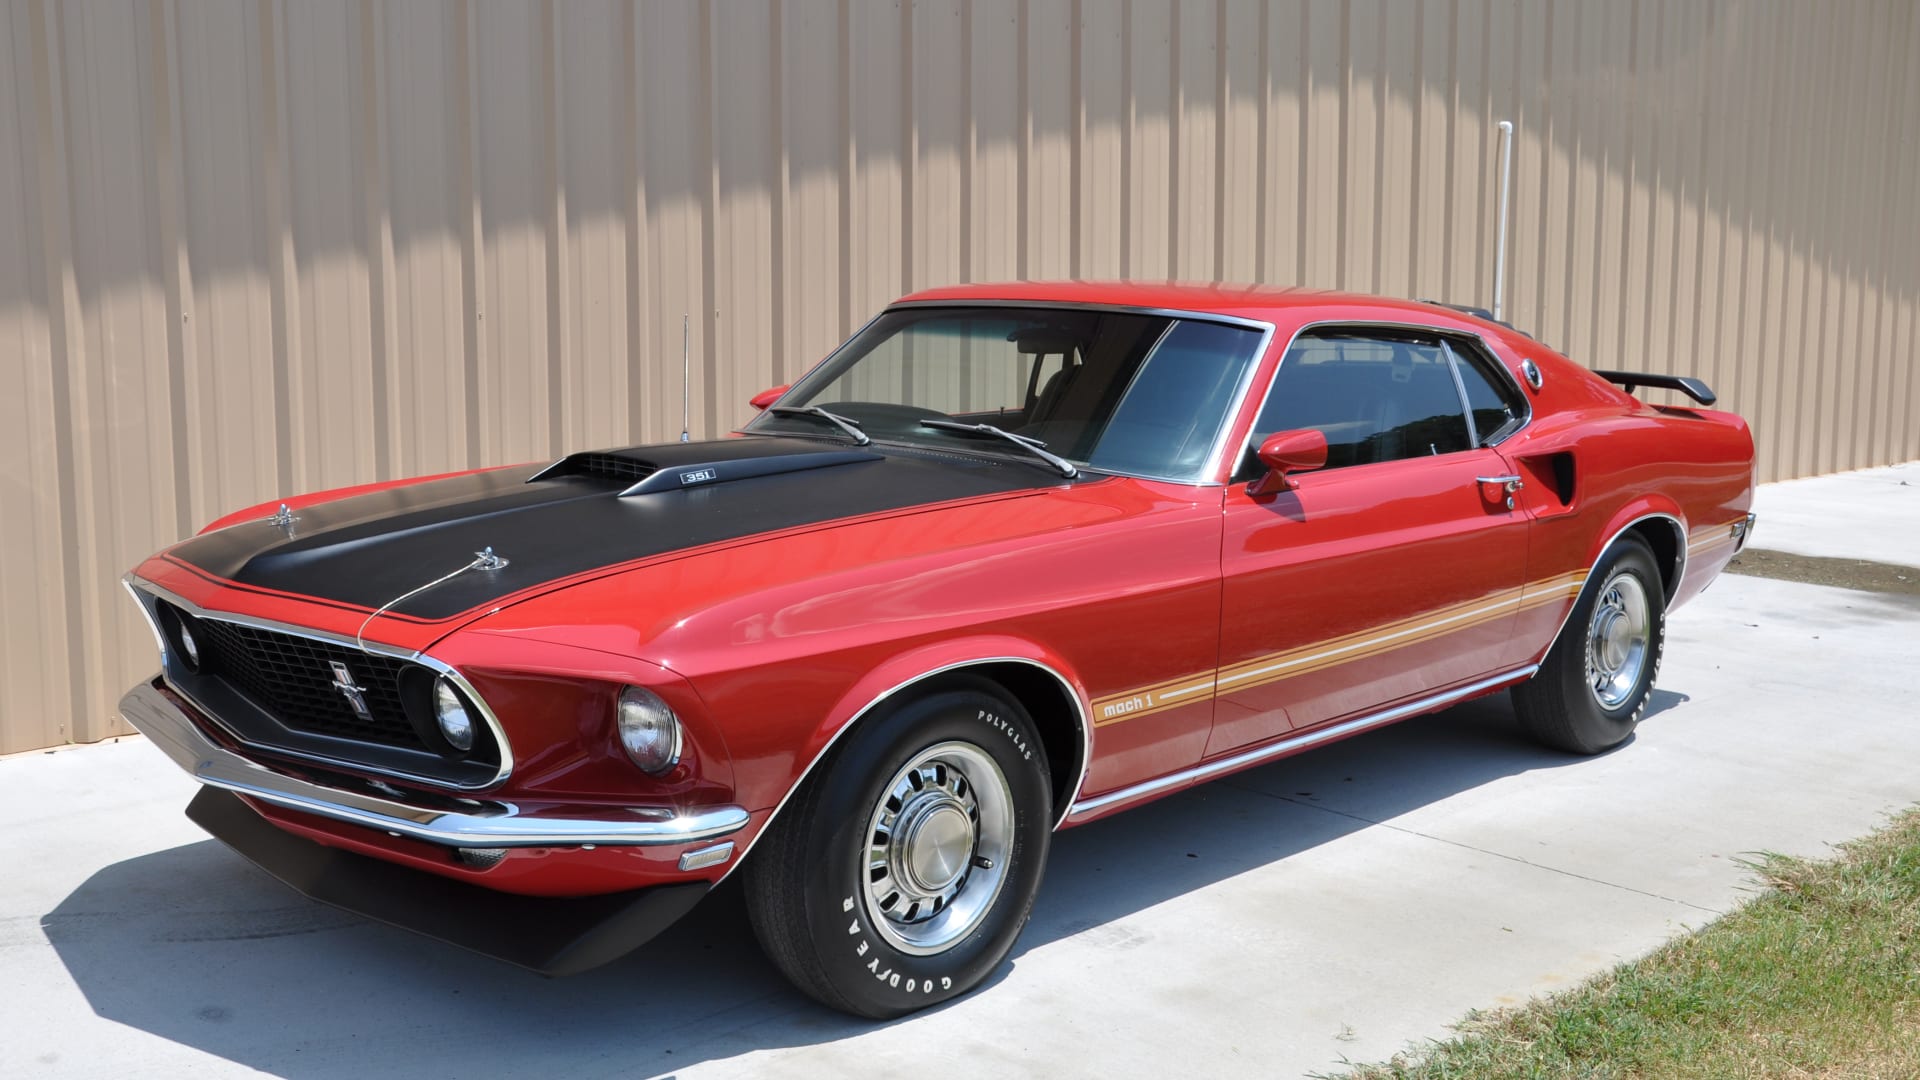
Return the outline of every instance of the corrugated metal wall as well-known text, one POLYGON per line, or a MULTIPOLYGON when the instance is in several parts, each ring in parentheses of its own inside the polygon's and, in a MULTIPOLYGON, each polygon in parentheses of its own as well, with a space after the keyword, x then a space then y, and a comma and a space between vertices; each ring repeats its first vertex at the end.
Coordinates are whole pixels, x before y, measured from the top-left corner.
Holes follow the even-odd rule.
POLYGON ((718 433, 747 418, 746 397, 801 372, 877 306, 910 288, 956 280, 1072 276, 1259 280, 1485 302, 1492 274, 1497 120, 1518 122, 1509 304, 1512 319, 1588 363, 1699 373, 1755 423, 1768 479, 1919 457, 1920 18, 1908 0, 1766 3, 1683 0, 1188 2, 1104 0, 903 4, 854 0, 521 4, 10 0, 0 20, 0 752, 115 734, 117 692, 153 664, 153 645, 115 581, 137 559, 229 509, 300 490, 675 436, 679 430, 681 313, 692 313, 694 434, 718 433))

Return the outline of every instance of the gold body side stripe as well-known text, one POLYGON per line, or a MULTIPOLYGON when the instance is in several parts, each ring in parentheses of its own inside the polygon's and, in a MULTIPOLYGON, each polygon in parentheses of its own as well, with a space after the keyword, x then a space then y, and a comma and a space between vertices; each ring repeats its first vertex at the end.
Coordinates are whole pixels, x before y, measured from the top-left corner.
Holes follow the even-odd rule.
MULTIPOLYGON (((1252 688, 1389 652, 1512 614, 1572 602, 1584 587, 1592 568, 1587 567, 1448 607, 1285 652, 1266 655, 1210 672, 1193 674, 1093 701, 1096 728, 1214 697, 1221 693, 1252 688)), ((1734 530, 1744 519, 1704 529, 1687 545, 1688 558, 1735 542, 1734 530)))
POLYGON ((1200 675, 1191 675, 1152 686, 1097 700, 1091 704, 1095 727, 1100 727, 1197 701, 1212 700, 1215 688, 1215 674, 1210 672, 1200 675))
POLYGON ((1583 588, 1590 568, 1563 574, 1351 634, 1280 653, 1270 654, 1209 672, 1191 674, 1095 700, 1092 704, 1095 727, 1106 726, 1199 701, 1210 700, 1223 692, 1239 691, 1322 670, 1410 646, 1546 604, 1569 601, 1583 588))
POLYGON ((1734 544, 1736 539, 1730 526, 1712 529, 1705 535, 1694 539, 1688 546, 1688 553, 1690 557, 1701 552, 1734 544))

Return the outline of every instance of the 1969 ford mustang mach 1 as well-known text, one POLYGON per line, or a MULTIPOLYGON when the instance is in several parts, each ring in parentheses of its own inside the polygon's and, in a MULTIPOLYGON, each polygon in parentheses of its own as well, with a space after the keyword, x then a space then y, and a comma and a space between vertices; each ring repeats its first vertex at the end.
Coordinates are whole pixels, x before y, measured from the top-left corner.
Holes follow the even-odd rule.
POLYGON ((894 303, 797 383, 754 399, 763 411, 731 439, 573 453, 561 460, 287 498, 229 516, 135 567, 125 581, 159 639, 163 670, 124 697, 122 713, 203 785, 188 814, 252 861, 314 898, 549 973, 577 972, 633 950, 736 871, 764 950, 802 990, 830 1006, 871 1017, 895 1016, 967 992, 1006 957, 1031 912, 1053 833, 1213 778, 1477 696, 1508 690, 1521 723, 1553 748, 1589 754, 1621 744, 1639 721, 1661 660, 1665 615, 1710 584, 1751 528, 1753 449, 1748 427, 1691 378, 1587 370, 1507 327, 1437 304, 1263 288, 1025 283, 933 289, 894 303), (1644 404, 1635 386, 1680 390, 1700 407, 1644 404))

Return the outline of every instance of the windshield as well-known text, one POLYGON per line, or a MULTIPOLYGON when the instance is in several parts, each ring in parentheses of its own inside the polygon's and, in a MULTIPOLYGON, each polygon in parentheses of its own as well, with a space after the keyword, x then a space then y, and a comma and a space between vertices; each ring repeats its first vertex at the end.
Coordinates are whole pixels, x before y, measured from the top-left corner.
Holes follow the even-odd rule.
MULTIPOLYGON (((1080 308, 900 308, 883 314, 782 398, 782 407, 820 407, 855 424, 876 442, 928 446, 1037 462, 1017 447, 963 432, 923 426, 927 420, 990 425, 1041 443, 1053 454, 1090 469, 1192 482, 1200 480, 1238 389, 1255 359, 1262 335, 1253 328, 1168 316, 1080 308)), ((756 417, 747 431, 843 438, 818 418, 785 410, 756 417)))

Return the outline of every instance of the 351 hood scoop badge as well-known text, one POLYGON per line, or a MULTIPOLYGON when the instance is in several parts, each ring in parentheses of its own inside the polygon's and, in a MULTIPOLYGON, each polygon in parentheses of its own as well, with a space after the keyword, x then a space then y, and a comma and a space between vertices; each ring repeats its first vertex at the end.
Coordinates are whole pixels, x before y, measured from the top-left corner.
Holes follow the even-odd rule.
POLYGON ((620 492, 621 497, 633 496, 860 462, 881 460, 880 455, 861 451, 827 451, 820 452, 702 463, 686 466, 663 468, 620 492))

